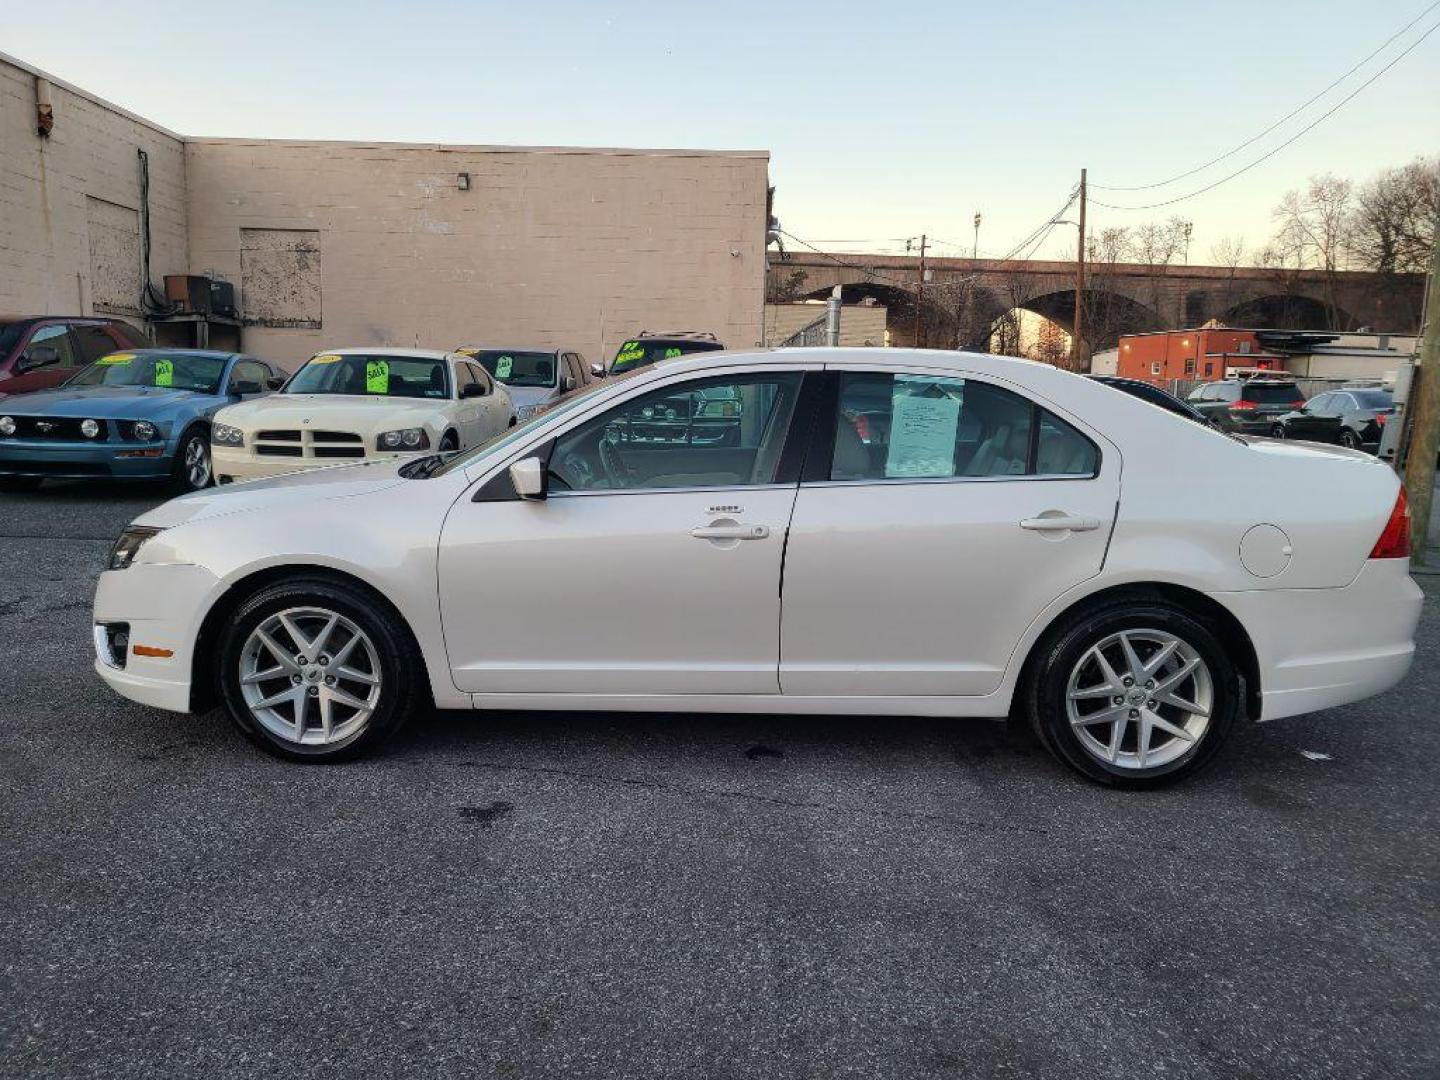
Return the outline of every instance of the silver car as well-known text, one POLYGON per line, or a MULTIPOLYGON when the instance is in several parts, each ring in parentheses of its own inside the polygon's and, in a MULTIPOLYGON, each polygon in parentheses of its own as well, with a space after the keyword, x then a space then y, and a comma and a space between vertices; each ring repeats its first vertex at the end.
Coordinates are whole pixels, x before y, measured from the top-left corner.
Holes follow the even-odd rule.
POLYGON ((504 384, 509 392, 518 420, 523 421, 547 408, 566 393, 589 386, 604 375, 603 365, 586 363, 580 352, 570 349, 540 349, 527 347, 509 348, 467 345, 453 350, 472 358, 483 366, 495 380, 504 384))

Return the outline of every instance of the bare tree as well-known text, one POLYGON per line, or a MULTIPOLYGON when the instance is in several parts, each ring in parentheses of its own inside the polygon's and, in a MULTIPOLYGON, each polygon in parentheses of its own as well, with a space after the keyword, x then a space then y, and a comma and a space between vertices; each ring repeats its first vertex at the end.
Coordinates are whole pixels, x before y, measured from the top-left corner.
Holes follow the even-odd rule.
POLYGON ((768 282, 766 302, 773 304, 794 302, 802 297, 808 274, 804 269, 791 270, 783 279, 775 275, 768 282))
POLYGON ((1130 250, 1135 261, 1143 264, 1146 268, 1148 300, 1152 309, 1163 323, 1180 322, 1180 312, 1169 313, 1163 294, 1167 268, 1181 256, 1187 242, 1187 223, 1178 217, 1172 217, 1164 222, 1149 222, 1137 226, 1130 235, 1130 250))
POLYGON ((1348 268, 1353 230, 1353 183, 1328 173, 1311 177, 1305 189, 1289 191, 1272 214, 1278 226, 1273 244, 1284 255, 1282 265, 1293 262, 1299 269, 1320 270, 1324 286, 1327 320, 1331 329, 1341 329, 1338 303, 1339 273, 1348 268))
POLYGON ((1406 165, 1383 170, 1363 186, 1356 195, 1352 226, 1354 259, 1359 266, 1384 274, 1424 273, 1435 241, 1436 222, 1440 215, 1440 157, 1421 157, 1406 165))

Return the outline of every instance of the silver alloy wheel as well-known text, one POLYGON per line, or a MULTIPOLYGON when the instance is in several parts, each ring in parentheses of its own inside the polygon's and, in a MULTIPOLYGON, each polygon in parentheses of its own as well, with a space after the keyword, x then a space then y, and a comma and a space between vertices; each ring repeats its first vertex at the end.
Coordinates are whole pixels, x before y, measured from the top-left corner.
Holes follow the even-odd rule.
POLYGON ((1276 424, 1272 426, 1271 433, 1272 437, 1279 439, 1285 439, 1287 436, 1286 428, 1280 424, 1276 424))
POLYGON ((373 714, 382 692, 382 673, 378 653, 369 636, 350 619, 334 611, 318 607, 294 607, 269 615, 252 631, 239 652, 239 681, 242 695, 253 718, 271 734, 288 743, 306 747, 342 745, 359 735, 373 714))
POLYGON ((186 480, 191 488, 199 490, 208 486, 211 474, 211 463, 208 443, 203 436, 193 435, 185 443, 182 466, 186 480))
POLYGON ((1209 728, 1215 702, 1214 682, 1206 662, 1190 644, 1170 632, 1155 629, 1130 629, 1107 636, 1086 651, 1072 669, 1067 685, 1066 712, 1077 739, 1087 752, 1106 765, 1136 771, 1161 767, 1184 755, 1203 738, 1209 728))
POLYGON ((1342 429, 1340 437, 1340 444, 1344 447, 1352 449, 1357 449, 1360 444, 1354 433, 1348 429, 1342 429))

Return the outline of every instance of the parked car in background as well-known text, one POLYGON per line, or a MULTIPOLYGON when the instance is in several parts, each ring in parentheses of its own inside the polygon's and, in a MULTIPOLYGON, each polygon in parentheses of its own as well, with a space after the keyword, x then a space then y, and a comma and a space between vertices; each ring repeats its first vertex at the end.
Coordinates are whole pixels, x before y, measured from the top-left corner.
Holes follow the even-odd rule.
POLYGON ((1231 379, 1201 384, 1188 395, 1186 402, 1220 429, 1241 434, 1272 435, 1276 424, 1281 417, 1304 406, 1306 399, 1293 380, 1258 378, 1245 380, 1231 379))
POLYGON ((180 498, 144 514, 121 534, 93 605, 97 673, 120 694, 155 707, 192 712, 222 701, 244 734, 269 752, 297 760, 339 759, 377 746, 429 703, 453 709, 638 709, 678 713, 746 711, 980 717, 1026 714, 1047 748, 1090 779, 1149 787, 1192 774, 1215 756, 1242 719, 1276 719, 1343 705, 1391 688, 1411 666, 1422 595, 1408 571, 1408 515, 1399 478, 1376 459, 1331 447, 1232 438, 1074 374, 1029 361, 952 352, 855 348, 806 350, 682 357, 591 386, 470 453, 358 465, 180 498), (619 441, 616 432, 655 405, 697 395, 742 406, 737 442, 619 441), (891 414, 887 443, 864 443, 849 416, 882 408, 891 414))
POLYGON ((1126 393, 1180 416, 1202 424, 1211 424, 1210 419, 1195 408, 1154 384, 1140 380, 1116 376, 1100 375, 1089 375, 1095 381, 1126 393))
POLYGON ((212 437, 216 473, 221 484, 371 458, 457 452, 488 440, 517 421, 508 390, 470 357, 442 351, 386 348, 356 348, 324 351, 312 357, 275 395, 222 410, 216 417, 212 437))
POLYGON ((605 374, 600 364, 588 364, 577 351, 566 349, 496 348, 473 345, 456 347, 455 352, 477 362, 497 381, 505 385, 519 420, 524 420, 548 407, 565 394, 588 385, 605 374))
POLYGON ((723 350, 724 346, 712 333, 681 331, 661 333, 641 331, 638 335, 622 344, 612 362, 610 369, 611 374, 619 374, 653 364, 660 360, 669 359, 692 353, 723 350))
POLYGON ((0 397, 39 390, 59 385, 102 356, 120 349, 139 349, 149 344, 140 330, 116 318, 56 316, 14 317, 0 316, 0 397))
POLYGON ((1324 392, 1309 400, 1301 409, 1285 414, 1276 421, 1272 434, 1277 437, 1332 442, 1354 449, 1377 450, 1386 423, 1397 411, 1391 391, 1376 387, 1346 387, 1336 390, 1324 392))
POLYGON ((110 353, 78 372, 62 387, 0 399, 0 490, 33 490, 48 478, 106 478, 120 480, 172 480, 183 489, 198 490, 211 484, 213 474, 210 444, 211 419, 224 406, 264 395, 283 381, 280 370, 265 360, 242 354, 205 350, 145 349, 110 353))

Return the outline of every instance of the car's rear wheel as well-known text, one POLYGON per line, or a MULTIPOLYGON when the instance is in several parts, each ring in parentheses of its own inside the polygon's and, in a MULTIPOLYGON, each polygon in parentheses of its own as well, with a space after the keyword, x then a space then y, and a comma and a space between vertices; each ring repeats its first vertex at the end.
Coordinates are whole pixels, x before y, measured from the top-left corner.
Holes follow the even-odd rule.
POLYGON ((1030 673, 1026 704, 1040 740, 1059 758, 1092 780, 1123 787, 1150 787, 1173 783, 1198 771, 1216 756, 1231 732, 1240 710, 1240 681, 1231 658, 1208 626, 1181 609, 1163 603, 1135 600, 1076 615, 1049 637, 1030 673))
POLYGON ((246 737, 272 754, 295 761, 337 760, 360 755, 392 736, 419 704, 421 662, 408 631, 393 612, 355 588, 331 581, 302 579, 270 585, 245 602, 232 619, 219 647, 221 693, 229 714, 246 737))
POLYGON ((13 476, 0 477, 0 492, 11 493, 19 493, 32 492, 38 490, 43 482, 43 478, 39 477, 13 476))
POLYGON ((1287 437, 1286 429, 1283 424, 1273 424, 1270 432, 1272 437, 1279 439, 1283 439, 1287 437))
POLYGON ((173 471, 174 484, 182 492, 202 491, 213 483, 213 469, 208 434, 201 428, 192 428, 184 433, 177 449, 173 471))
POLYGON ((1340 445, 1346 448, 1353 449, 1358 449, 1361 445, 1360 441, 1354 432, 1347 428, 1343 428, 1340 433, 1339 440, 1340 445))

